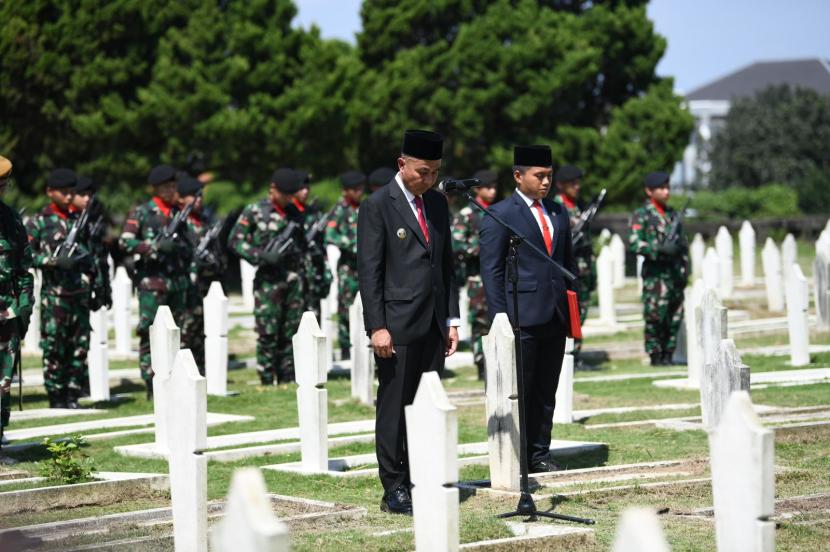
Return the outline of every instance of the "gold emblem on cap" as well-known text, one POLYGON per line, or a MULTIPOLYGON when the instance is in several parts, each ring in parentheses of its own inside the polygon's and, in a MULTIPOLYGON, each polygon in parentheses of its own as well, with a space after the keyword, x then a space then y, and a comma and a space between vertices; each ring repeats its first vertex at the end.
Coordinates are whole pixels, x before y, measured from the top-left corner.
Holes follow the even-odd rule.
POLYGON ((402 240, 404 240, 406 237, 406 230, 403 228, 399 228, 396 233, 397 237, 402 240))

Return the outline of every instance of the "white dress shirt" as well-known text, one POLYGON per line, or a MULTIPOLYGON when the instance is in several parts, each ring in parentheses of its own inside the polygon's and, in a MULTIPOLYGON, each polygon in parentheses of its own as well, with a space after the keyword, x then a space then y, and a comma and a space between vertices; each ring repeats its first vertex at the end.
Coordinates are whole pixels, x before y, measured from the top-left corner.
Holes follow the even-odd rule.
MULTIPOLYGON (((530 198, 524 194, 517 188, 516 191, 521 198, 525 201, 538 225, 541 234, 544 235, 541 222, 539 216, 538 210, 532 206, 536 200, 530 198)), ((552 242, 553 240, 554 227, 551 220, 550 215, 543 202, 539 200, 540 205, 547 225, 550 233, 552 242)))
MULTIPOLYGON (((403 192, 417 222, 418 219, 417 208, 415 202, 416 196, 406 188, 402 180, 400 172, 398 172, 395 177, 397 183, 403 192)), ((461 324, 461 318, 448 318, 446 323, 448 327, 459 327, 461 324)), ((422 201, 422 210, 425 220, 426 216, 425 202, 422 201)))

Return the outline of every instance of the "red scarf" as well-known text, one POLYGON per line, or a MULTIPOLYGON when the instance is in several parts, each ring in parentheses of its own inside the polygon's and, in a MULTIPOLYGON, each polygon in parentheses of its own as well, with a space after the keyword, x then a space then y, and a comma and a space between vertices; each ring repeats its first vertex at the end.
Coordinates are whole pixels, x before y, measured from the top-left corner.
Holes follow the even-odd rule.
POLYGON ((306 209, 304 205, 296 198, 292 198, 292 201, 295 206, 299 211, 300 213, 304 213, 305 209, 306 209))
POLYGON ((486 209, 487 208, 492 204, 482 199, 478 199, 479 203, 486 209))
POLYGON ((651 202, 660 215, 664 218, 666 217, 665 210, 654 198, 651 198, 651 202))
POLYGON ((63 220, 67 220, 69 216, 69 213, 63 210, 56 204, 52 202, 49 207, 51 213, 56 215, 63 220))
POLYGON ((284 209, 278 203, 274 201, 272 201, 272 206, 277 212, 280 216, 285 217, 286 213, 284 209))
POLYGON ((158 196, 153 196, 153 201, 165 217, 170 217, 172 207, 169 205, 158 196))
POLYGON ((356 201, 351 198, 347 198, 347 202, 349 206, 350 206, 354 209, 358 209, 361 202, 357 201, 356 201))
POLYGON ((575 203, 568 198, 568 197, 563 194, 563 195, 559 196, 562 198, 563 203, 566 208, 571 209, 575 208, 575 203))

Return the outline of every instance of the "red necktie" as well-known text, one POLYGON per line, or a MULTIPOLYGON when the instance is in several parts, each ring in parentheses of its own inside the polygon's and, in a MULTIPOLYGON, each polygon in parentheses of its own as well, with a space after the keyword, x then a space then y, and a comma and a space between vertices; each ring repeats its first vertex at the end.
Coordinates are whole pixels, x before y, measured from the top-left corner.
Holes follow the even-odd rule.
POLYGON ((421 197, 415 197, 415 203, 417 211, 418 222, 428 245, 429 242, 429 233, 428 228, 424 214, 423 201, 421 197))
POLYGON ((544 242, 549 256, 552 252, 552 243, 551 234, 540 202, 537 199, 532 205, 537 211, 541 225, 544 242))

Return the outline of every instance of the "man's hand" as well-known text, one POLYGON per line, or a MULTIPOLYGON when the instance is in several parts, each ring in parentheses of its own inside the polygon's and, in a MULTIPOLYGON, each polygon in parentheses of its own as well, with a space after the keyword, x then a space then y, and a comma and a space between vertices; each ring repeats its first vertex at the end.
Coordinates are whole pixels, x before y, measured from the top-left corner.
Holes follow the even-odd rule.
MULTIPOLYGON (((395 353, 392 341, 391 335, 386 328, 380 328, 372 330, 371 342, 374 352, 379 358, 391 358, 395 353)), ((457 333, 456 335, 456 342, 457 340, 457 333)))
POLYGON ((451 325, 448 329, 448 334, 446 339, 445 350, 445 356, 450 356, 456 351, 459 341, 458 328, 451 325))
POLYGON ((11 386, 12 382, 12 378, 6 377, 1 379, 0 382, 0 390, 4 393, 9 393, 11 386))

